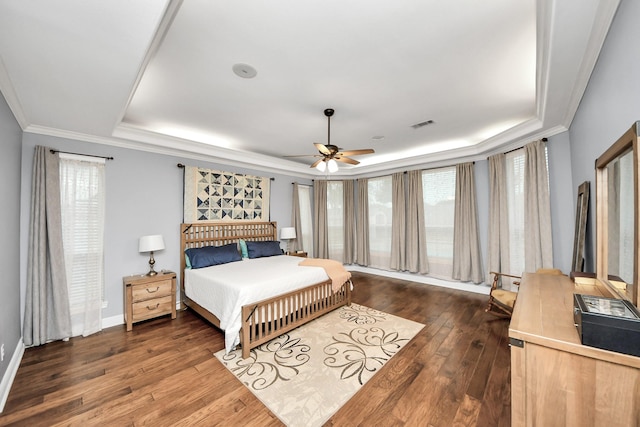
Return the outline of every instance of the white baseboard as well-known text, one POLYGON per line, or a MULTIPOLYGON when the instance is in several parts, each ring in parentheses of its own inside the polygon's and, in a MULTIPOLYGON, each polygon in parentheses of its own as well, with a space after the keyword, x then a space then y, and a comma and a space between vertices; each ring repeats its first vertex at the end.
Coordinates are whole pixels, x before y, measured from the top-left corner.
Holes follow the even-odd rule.
POLYGON ((490 287, 485 284, 476 284, 452 281, 445 280, 417 274, 402 272, 390 271, 355 265, 346 265, 345 268, 350 271, 357 271, 387 277, 415 282, 423 284, 443 287, 487 295, 489 294, 490 287))
POLYGON ((0 382, 0 413, 2 413, 15 377, 24 353, 25 347, 21 337, 20 338, 6 371, 0 382))
POLYGON ((116 326, 124 324, 124 314, 119 314, 121 315, 117 315, 105 318, 102 319, 102 329, 105 329, 114 326, 116 326))

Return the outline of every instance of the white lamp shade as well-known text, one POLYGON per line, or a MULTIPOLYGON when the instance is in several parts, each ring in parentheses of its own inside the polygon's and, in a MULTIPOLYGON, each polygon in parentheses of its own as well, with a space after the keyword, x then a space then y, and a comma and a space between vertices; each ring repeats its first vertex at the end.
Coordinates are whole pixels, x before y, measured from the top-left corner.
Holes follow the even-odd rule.
POLYGON ((294 227, 283 227, 281 230, 280 238, 283 239, 295 239, 296 237, 296 232, 294 227))
POLYGON ((328 171, 331 173, 333 173, 337 171, 338 169, 338 165, 335 159, 330 159, 327 163, 328 171))
POLYGON ((320 172, 324 172, 326 169, 326 165, 325 161, 321 161, 316 165, 316 169, 320 171, 320 172))
POLYGON ((165 249, 164 239, 162 235, 151 235, 145 236, 140 237, 139 242, 139 252, 149 252, 161 250, 165 249))

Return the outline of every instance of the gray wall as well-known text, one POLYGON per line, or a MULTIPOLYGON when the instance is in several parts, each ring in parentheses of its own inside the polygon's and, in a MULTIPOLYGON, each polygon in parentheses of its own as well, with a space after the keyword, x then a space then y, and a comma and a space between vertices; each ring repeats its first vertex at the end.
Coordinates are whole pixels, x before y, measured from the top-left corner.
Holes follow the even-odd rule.
MULTIPOLYGON (((22 157, 22 208, 25 213, 29 211, 31 165, 35 145, 41 145, 65 151, 111 156, 115 159, 106 163, 105 272, 105 297, 109 306, 103 310, 103 319, 123 314, 123 297, 122 276, 148 271, 148 255, 138 253, 138 237, 150 234, 163 234, 166 249, 155 253, 156 270, 167 269, 179 272, 179 225, 182 221, 182 170, 176 166, 180 163, 227 171, 273 177, 271 184, 271 220, 278 222, 278 227, 291 226, 292 181, 310 183, 310 181, 297 179, 287 176, 168 156, 47 136, 25 133, 23 138, 22 157)), ((28 216, 23 216, 20 226, 23 249, 26 244, 28 236, 28 216)), ((26 249, 22 250, 21 290, 24 295, 26 281, 26 249)))
POLYGON ((570 272, 573 252, 575 206, 574 193, 573 187, 570 164, 571 164, 571 153, 568 135, 564 133, 549 138, 547 143, 548 151, 550 197, 553 246, 553 257, 554 267, 559 269, 568 274, 570 272))
POLYGON ((578 110, 570 127, 569 134, 571 149, 571 170, 574 187, 573 191, 574 205, 577 194, 577 186, 584 181, 591 181, 591 198, 587 239, 587 271, 595 271, 595 160, 611 145, 628 130, 632 123, 640 119, 640 57, 637 53, 640 36, 640 27, 637 22, 640 15, 640 1, 622 0, 578 110))
POLYGON ((0 144, 2 151, 0 158, 0 168, 2 175, 0 182, 0 193, 2 197, 0 208, 0 270, 3 276, 0 285, 0 344, 4 344, 5 357, 0 364, 0 379, 4 377, 10 360, 14 353, 21 338, 20 317, 19 271, 17 267, 20 263, 20 235, 19 230, 16 226, 20 219, 20 197, 21 129, 8 106, 4 98, 0 93, 0 144))

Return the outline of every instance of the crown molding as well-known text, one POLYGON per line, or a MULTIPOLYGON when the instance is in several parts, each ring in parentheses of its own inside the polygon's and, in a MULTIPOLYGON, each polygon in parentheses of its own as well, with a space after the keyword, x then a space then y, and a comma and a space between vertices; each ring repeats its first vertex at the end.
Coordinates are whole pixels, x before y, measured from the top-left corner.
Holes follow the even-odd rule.
POLYGON ((29 126, 29 124, 19 99, 14 89, 14 86, 10 78, 2 57, 0 55, 0 90, 19 125, 23 130, 29 126))
POLYGON ((593 71, 620 3, 620 0, 601 0, 598 5, 590 35, 575 82, 562 123, 566 128, 570 127, 572 121, 576 113, 588 84, 593 71))

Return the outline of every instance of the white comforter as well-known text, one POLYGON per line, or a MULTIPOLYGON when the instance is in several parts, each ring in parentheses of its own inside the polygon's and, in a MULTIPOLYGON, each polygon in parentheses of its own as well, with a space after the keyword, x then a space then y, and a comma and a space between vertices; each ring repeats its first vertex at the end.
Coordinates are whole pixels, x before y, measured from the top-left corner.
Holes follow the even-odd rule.
POLYGON ((225 348, 227 353, 235 348, 240 342, 239 334, 241 327, 241 309, 243 305, 279 295, 284 293, 327 280, 329 278, 322 267, 299 266, 300 257, 282 255, 264 258, 250 259, 198 269, 185 269, 185 292, 188 297, 215 315, 220 321, 220 327, 225 333, 225 348))

